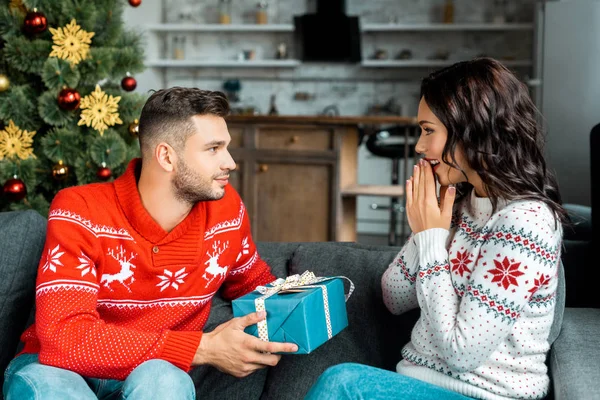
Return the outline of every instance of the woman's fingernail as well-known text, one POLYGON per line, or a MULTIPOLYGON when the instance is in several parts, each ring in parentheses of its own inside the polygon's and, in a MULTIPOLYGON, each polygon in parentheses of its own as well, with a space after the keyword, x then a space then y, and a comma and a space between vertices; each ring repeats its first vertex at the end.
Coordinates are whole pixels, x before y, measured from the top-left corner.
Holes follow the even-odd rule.
POLYGON ((456 190, 457 189, 453 186, 449 186, 448 191, 450 194, 454 194, 456 190))

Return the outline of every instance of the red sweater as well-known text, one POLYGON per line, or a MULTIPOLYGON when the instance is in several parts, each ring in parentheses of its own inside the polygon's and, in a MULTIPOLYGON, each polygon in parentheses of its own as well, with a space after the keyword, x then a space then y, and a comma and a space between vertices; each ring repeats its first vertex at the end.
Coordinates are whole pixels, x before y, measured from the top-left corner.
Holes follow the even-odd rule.
POLYGON ((163 359, 188 372, 201 339, 214 294, 223 286, 223 296, 228 299, 236 298, 275 279, 266 263, 260 259, 251 236, 248 216, 239 195, 231 186, 227 186, 225 196, 220 200, 197 203, 184 221, 167 233, 153 220, 142 204, 137 188, 136 172, 141 164, 134 159, 123 176, 111 183, 93 184, 65 189, 57 194, 50 208, 45 248, 38 269, 36 293, 36 324, 23 333, 24 353, 38 353, 41 363, 74 371, 84 376, 123 380, 141 363, 150 359, 163 359))

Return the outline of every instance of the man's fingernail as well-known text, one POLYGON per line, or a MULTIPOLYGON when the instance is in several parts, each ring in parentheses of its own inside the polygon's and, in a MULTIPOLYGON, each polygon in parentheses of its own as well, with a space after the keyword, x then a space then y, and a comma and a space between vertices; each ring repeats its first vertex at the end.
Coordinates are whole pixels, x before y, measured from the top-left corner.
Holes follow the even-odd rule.
POLYGON ((257 313, 257 314, 260 319, 264 319, 266 316, 266 311, 260 311, 258 312, 257 313))
POLYGON ((298 351, 298 346, 296 345, 292 345, 291 347, 291 351, 295 352, 298 351))

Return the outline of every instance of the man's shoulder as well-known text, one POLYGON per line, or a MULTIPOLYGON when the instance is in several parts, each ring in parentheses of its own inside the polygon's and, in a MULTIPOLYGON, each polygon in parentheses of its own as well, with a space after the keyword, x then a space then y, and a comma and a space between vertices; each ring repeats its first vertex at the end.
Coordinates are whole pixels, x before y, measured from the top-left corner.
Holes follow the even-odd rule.
POLYGON ((68 187, 61 190, 57 193, 52 202, 51 209, 59 208, 76 209, 88 208, 93 210, 99 208, 108 209, 112 207, 115 197, 113 183, 92 183, 88 184, 68 187))

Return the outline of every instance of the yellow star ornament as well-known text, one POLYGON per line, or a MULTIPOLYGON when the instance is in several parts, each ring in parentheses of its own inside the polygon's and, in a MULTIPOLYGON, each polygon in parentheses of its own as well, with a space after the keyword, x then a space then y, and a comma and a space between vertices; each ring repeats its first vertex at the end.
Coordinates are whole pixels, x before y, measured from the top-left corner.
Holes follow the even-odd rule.
POLYGON ((20 13, 20 14, 24 15, 28 12, 27 11, 26 7, 23 5, 22 0, 10 0, 9 8, 12 14, 13 12, 13 15, 15 11, 20 13))
POLYGON ((66 27, 57 29, 49 28, 49 29, 52 34, 53 46, 49 57, 55 57, 69 61, 73 65, 77 65, 79 62, 88 58, 91 39, 95 34, 94 32, 86 32, 77 24, 74 18, 66 27))
POLYGON ((89 126, 98 131, 102 137, 104 132, 110 126, 123 123, 118 114, 118 103, 122 97, 109 95, 102 91, 99 85, 96 85, 96 90, 83 98, 80 104, 81 114, 78 126, 84 125, 89 126))
POLYGON ((0 160, 3 160, 5 156, 8 157, 13 158, 17 157, 24 160, 30 157, 36 158, 31 147, 33 143, 33 136, 37 133, 34 131, 30 132, 25 130, 22 130, 14 124, 14 123, 11 119, 8 126, 4 130, 0 131, 0 160))

